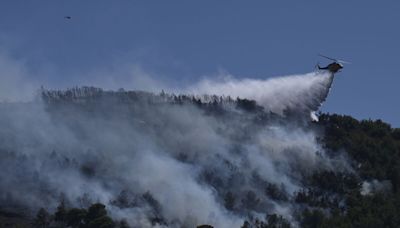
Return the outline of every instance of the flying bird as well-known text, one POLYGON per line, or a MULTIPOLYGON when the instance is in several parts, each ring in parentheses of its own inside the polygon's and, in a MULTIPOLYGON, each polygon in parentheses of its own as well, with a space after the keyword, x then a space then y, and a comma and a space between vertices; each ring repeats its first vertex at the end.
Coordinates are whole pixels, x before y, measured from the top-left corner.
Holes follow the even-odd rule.
POLYGON ((63 18, 67 19, 71 19, 71 16, 66 16, 63 18))

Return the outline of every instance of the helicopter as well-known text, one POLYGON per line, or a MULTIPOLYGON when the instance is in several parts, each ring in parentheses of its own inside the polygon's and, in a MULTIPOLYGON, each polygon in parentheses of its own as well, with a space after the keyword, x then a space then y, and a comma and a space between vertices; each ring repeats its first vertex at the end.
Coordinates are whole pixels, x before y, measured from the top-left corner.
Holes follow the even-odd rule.
POLYGON ((318 63, 317 66, 320 71, 321 70, 327 70, 332 73, 336 73, 338 72, 344 67, 343 64, 350 64, 350 63, 345 61, 336 59, 326 56, 319 54, 319 56, 326 58, 330 60, 335 61, 324 67, 320 67, 318 63))

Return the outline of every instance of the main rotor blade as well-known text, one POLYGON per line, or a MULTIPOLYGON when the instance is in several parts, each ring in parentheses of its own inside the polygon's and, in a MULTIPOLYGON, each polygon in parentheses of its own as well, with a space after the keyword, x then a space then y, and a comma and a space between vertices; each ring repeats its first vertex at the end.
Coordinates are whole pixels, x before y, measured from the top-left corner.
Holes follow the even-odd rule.
POLYGON ((347 64, 351 64, 351 62, 349 62, 341 60, 337 60, 337 62, 347 64))
POLYGON ((327 56, 321 55, 323 54, 317 54, 320 56, 331 60, 336 62, 337 60, 333 58, 331 58, 327 56))

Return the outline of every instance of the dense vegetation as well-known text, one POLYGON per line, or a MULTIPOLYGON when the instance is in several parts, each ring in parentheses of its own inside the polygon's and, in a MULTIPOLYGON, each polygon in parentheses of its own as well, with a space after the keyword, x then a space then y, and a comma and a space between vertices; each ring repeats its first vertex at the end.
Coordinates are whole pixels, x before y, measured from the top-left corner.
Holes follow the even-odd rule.
MULTIPOLYGON (((322 114, 319 121, 316 125, 324 129, 324 136, 321 140, 332 154, 344 149, 354 162, 355 173, 351 174, 328 172, 315 173, 308 178, 312 187, 305 189, 297 194, 294 200, 303 204, 307 209, 301 211, 298 215, 301 227, 398 227, 400 223, 399 213, 400 209, 400 129, 394 129, 380 120, 375 121, 369 120, 359 121, 349 116, 322 114), (389 188, 379 188, 363 194, 361 190, 363 186, 362 180, 377 180, 387 184, 389 188)), ((62 204, 54 215, 48 215, 42 208, 34 221, 37 227, 49 227, 44 225, 56 220, 56 224, 69 225, 73 227, 124 227, 128 225, 123 221, 111 221, 104 208, 101 204, 94 204, 88 210, 74 208, 67 211, 62 204)), ((262 228, 277 227, 290 227, 290 223, 281 216, 273 214, 266 216, 265 221, 255 220, 246 221, 242 227, 258 227, 262 228)), ((287 200, 274 185, 265 189, 267 193, 283 200, 287 200)), ((230 199, 228 194, 226 207, 229 207, 230 199)))
MULTIPOLYGON (((298 218, 301 227, 358 227, 362 228, 369 227, 400 227, 400 221, 400 173, 400 129, 394 128, 380 120, 365 120, 359 121, 349 116, 333 114, 320 114, 319 121, 316 125, 322 128, 324 133, 321 141, 330 153, 337 153, 344 150, 354 163, 352 165, 355 170, 353 174, 326 172, 315 173, 307 179, 312 185, 308 188, 296 194, 295 200, 304 204, 307 209, 299 211, 298 218), (361 180, 370 180, 377 185, 372 187, 366 182, 361 180), (366 187, 371 187, 368 192, 364 191, 366 187)), ((266 222, 256 220, 251 222, 246 221, 243 227, 291 227, 286 220, 276 215, 267 215, 266 222)))
MULTIPOLYGON (((322 170, 311 173, 303 174, 304 188, 292 195, 288 195, 284 188, 270 183, 259 182, 265 190, 263 194, 276 201, 298 205, 294 218, 299 224, 293 224, 281 215, 265 213, 265 219, 254 218, 250 216, 243 224, 244 228, 257 227, 263 228, 270 227, 289 227, 296 225, 303 227, 400 227, 400 221, 400 148, 400 129, 396 129, 380 120, 357 120, 351 117, 333 114, 319 114, 319 122, 308 123, 303 127, 309 127, 320 133, 319 141, 331 156, 347 156, 352 172, 322 170)), ((43 91, 42 98, 47 103, 69 103, 73 100, 77 106, 81 105, 90 106, 100 96, 116 97, 122 102, 135 102, 144 95, 153 103, 179 105, 185 103, 189 103, 199 107, 211 116, 228 115, 222 106, 228 107, 250 113, 257 117, 253 120, 261 125, 268 121, 295 121, 295 114, 289 111, 285 114, 290 118, 282 118, 272 113, 266 113, 254 101, 213 96, 207 97, 200 97, 168 95, 163 93, 155 96, 144 92, 106 92, 92 88, 71 89, 65 92, 51 91, 43 91)), ((33 216, 9 211, 5 208, 0 208, 0 227, 77 227, 81 228, 102 227, 130 227, 124 220, 120 221, 114 220, 108 215, 106 207, 100 203, 94 203, 87 207, 77 208, 67 206, 62 199, 55 212, 49 212, 42 208, 33 216)), ((222 197, 224 207, 233 213, 240 213, 239 207, 259 211, 260 200, 254 192, 250 191, 240 197, 227 190, 222 197)), ((211 171, 202 173, 201 180, 218 189, 220 180, 211 171)), ((140 196, 140 200, 144 201, 157 212, 158 204, 149 193, 140 196)), ((152 220, 153 225, 167 225, 162 217, 155 216, 152 220)), ((92 175, 91 167, 82 167, 81 171, 88 176, 92 175)), ((111 203, 118 207, 126 204, 123 197, 117 201, 111 203)), ((205 224, 198 227, 210 227, 205 224)), ((254 176, 255 181, 260 177, 254 176)), ((247 135, 243 134, 242 139, 247 135)))
MULTIPOLYGON (((351 174, 328 172, 315 173, 309 177, 310 187, 296 194, 295 200, 304 204, 307 209, 301 211, 298 215, 301 227, 400 227, 400 188, 400 129, 394 128, 380 120, 365 120, 359 121, 349 116, 322 114, 317 125, 324 129, 324 137, 320 139, 330 153, 337 153, 344 149, 353 162, 355 173, 351 174), (377 184, 365 192, 364 188, 372 186, 361 180, 369 180, 377 184)), ((244 227, 291 227, 285 220, 276 215, 268 215, 265 223, 261 221, 245 222, 244 227)))
POLYGON ((325 132, 323 142, 328 150, 334 153, 344 149, 354 163, 353 167, 355 171, 354 175, 350 176, 335 175, 331 173, 324 173, 316 174, 312 179, 314 188, 307 191, 305 202, 309 205, 317 203, 320 196, 325 192, 331 192, 337 194, 343 203, 323 205, 319 204, 319 208, 326 208, 328 213, 322 210, 305 210, 300 217, 302 227, 400 227, 400 217, 398 211, 400 211, 400 129, 393 129, 390 125, 379 120, 364 120, 360 121, 348 116, 322 114, 318 124, 324 128, 325 132), (363 192, 364 188, 369 187, 367 182, 363 183, 359 180, 369 180, 373 183, 379 183, 367 192, 363 192))

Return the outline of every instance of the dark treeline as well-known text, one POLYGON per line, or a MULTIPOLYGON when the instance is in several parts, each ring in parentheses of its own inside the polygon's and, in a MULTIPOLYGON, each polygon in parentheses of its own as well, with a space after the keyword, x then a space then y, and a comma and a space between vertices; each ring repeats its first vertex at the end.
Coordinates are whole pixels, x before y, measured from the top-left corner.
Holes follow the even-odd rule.
MULTIPOLYGON (((92 87, 77 87, 67 90, 47 90, 42 88, 40 91, 40 97, 47 103, 73 102, 80 103, 78 102, 86 103, 102 101, 100 99, 114 99, 112 100, 126 103, 133 102, 137 102, 162 103, 166 103, 164 102, 181 104, 186 103, 193 103, 198 104, 205 103, 209 104, 216 103, 234 103, 234 100, 230 96, 224 97, 213 95, 193 96, 195 95, 178 95, 165 93, 164 91, 158 94, 142 91, 125 91, 124 89, 120 89, 117 91, 106 91, 100 88, 92 87)), ((248 101, 250 102, 255 105, 255 101, 248 101)))
POLYGON ((238 97, 234 99, 229 96, 203 95, 197 96, 193 95, 175 94, 170 94, 163 91, 158 94, 142 91, 125 91, 124 89, 120 89, 117 91, 106 91, 100 88, 92 87, 77 87, 67 90, 48 90, 41 88, 39 96, 46 104, 63 104, 67 103, 84 104, 86 105, 92 103, 113 101, 114 102, 120 102, 125 104, 134 103, 140 103, 144 102, 150 104, 191 104, 214 111, 223 111, 223 108, 231 107, 236 108, 250 112, 258 112, 263 110, 263 107, 258 105, 254 100, 242 99, 238 97))

